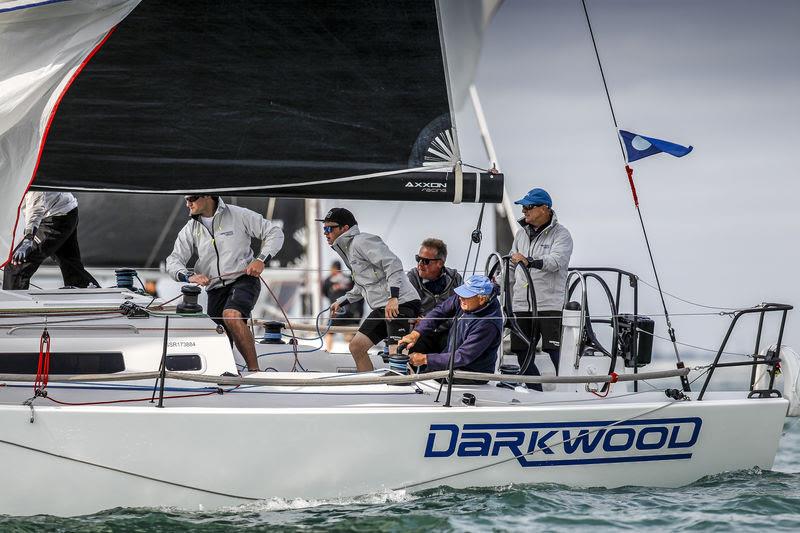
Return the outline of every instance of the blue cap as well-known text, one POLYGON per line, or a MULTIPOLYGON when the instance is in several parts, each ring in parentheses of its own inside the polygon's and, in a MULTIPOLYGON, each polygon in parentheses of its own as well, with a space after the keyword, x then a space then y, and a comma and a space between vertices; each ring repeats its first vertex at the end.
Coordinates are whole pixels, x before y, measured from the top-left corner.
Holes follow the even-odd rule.
POLYGON ((478 295, 491 295, 494 290, 494 285, 490 279, 483 275, 472 275, 467 279, 465 283, 455 289, 455 293, 464 298, 469 298, 478 295))
POLYGON ((514 202, 515 204, 524 205, 545 205, 552 208, 552 200, 549 194, 544 189, 538 188, 534 188, 527 193, 524 197, 514 202))

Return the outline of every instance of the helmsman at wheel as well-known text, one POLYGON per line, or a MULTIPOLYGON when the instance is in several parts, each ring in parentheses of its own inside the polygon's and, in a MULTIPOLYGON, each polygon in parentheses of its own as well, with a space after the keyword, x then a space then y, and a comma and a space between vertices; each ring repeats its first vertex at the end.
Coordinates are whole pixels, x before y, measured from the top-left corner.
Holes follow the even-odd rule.
POLYGON ((365 299, 372 310, 360 327, 358 332, 348 345, 359 372, 374 370, 367 350, 388 336, 403 337, 411 331, 411 321, 417 318, 420 308, 420 300, 417 292, 408 280, 400 260, 378 236, 360 232, 356 219, 349 210, 342 208, 333 208, 319 221, 323 223, 323 232, 328 243, 344 261, 352 272, 354 287, 330 306, 330 311, 333 316, 341 305, 365 299))
MULTIPOLYGON (((523 227, 516 233, 510 253, 513 264, 520 263, 529 270, 536 294, 537 317, 533 316, 532 308, 530 304, 527 279, 518 267, 511 279, 513 290, 512 309, 523 332, 535 344, 541 336, 543 352, 548 353, 557 373, 559 365, 561 317, 565 294, 565 286, 573 244, 570 232, 558 222, 551 197, 544 189, 535 188, 514 203, 522 206, 523 217, 517 222, 523 227)), ((533 361, 523 361, 529 347, 516 333, 512 332, 511 349, 517 356, 524 374, 537 376, 541 374, 533 361)), ((541 385, 536 384, 531 387, 541 391, 541 385)))
POLYGON ((247 325, 247 321, 261 291, 260 276, 269 260, 281 249, 284 239, 282 229, 250 209, 225 204, 218 196, 196 194, 185 197, 190 219, 179 233, 172 252, 166 261, 167 272, 178 281, 193 283, 206 287, 208 298, 208 314, 215 322, 222 324, 246 362, 249 371, 259 371, 253 335, 247 325), (261 241, 260 253, 255 258, 251 245, 251 237, 261 241), (186 266, 194 252, 198 257, 192 270, 186 266))

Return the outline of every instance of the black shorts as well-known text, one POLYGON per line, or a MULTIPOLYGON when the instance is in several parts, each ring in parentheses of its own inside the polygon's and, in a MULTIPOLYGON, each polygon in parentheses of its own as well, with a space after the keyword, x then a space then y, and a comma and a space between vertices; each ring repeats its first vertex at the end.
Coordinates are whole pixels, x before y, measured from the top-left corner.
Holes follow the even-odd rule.
MULTIPOLYGON (((524 333, 537 344, 541 335, 542 338, 542 351, 559 350, 560 345, 561 323, 562 311, 538 311, 538 318, 533 318, 533 313, 525 311, 513 312, 517 319, 518 324, 524 333)), ((516 354, 523 354, 527 352, 528 346, 512 329, 511 344, 511 351, 516 354)))
POLYGON ((394 336, 401 337, 411 332, 412 329, 411 322, 418 317, 420 308, 420 300, 414 300, 412 301, 399 304, 398 316, 394 319, 390 320, 385 320, 385 308, 378 308, 373 310, 366 318, 359 328, 359 332, 365 335, 375 344, 390 336, 394 336))
POLYGON ((223 324, 222 316, 225 309, 233 309, 239 311, 245 318, 249 318, 260 293, 261 285, 259 278, 247 275, 243 275, 233 281, 228 283, 224 286, 207 291, 208 301, 208 306, 207 313, 216 323, 223 324))

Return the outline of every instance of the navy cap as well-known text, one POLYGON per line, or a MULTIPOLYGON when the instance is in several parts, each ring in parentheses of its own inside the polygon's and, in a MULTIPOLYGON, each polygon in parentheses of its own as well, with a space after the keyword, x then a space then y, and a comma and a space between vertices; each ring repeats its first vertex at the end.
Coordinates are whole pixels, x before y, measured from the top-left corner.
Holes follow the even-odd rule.
POLYGON ((464 298, 469 298, 478 295, 483 295, 490 296, 494 291, 494 285, 490 279, 483 275, 472 275, 461 285, 454 290, 455 293, 464 298))
POLYGON ((342 226, 347 225, 352 227, 358 224, 353 214, 348 210, 344 208, 331 208, 323 219, 316 219, 316 221, 334 223, 338 224, 342 226))
POLYGON ((544 189, 538 188, 534 188, 527 193, 524 197, 514 202, 515 204, 524 205, 545 205, 548 207, 552 207, 552 200, 549 194, 544 189))

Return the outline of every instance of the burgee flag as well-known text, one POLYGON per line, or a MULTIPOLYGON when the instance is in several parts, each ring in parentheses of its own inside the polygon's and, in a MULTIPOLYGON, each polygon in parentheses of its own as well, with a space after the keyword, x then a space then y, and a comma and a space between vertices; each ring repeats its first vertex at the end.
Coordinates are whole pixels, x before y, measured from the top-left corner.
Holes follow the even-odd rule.
POLYGON ((691 152, 694 147, 690 146, 687 147, 659 139, 644 136, 623 130, 619 130, 621 136, 624 142, 629 163, 661 152, 667 153, 676 157, 681 157, 691 152))

